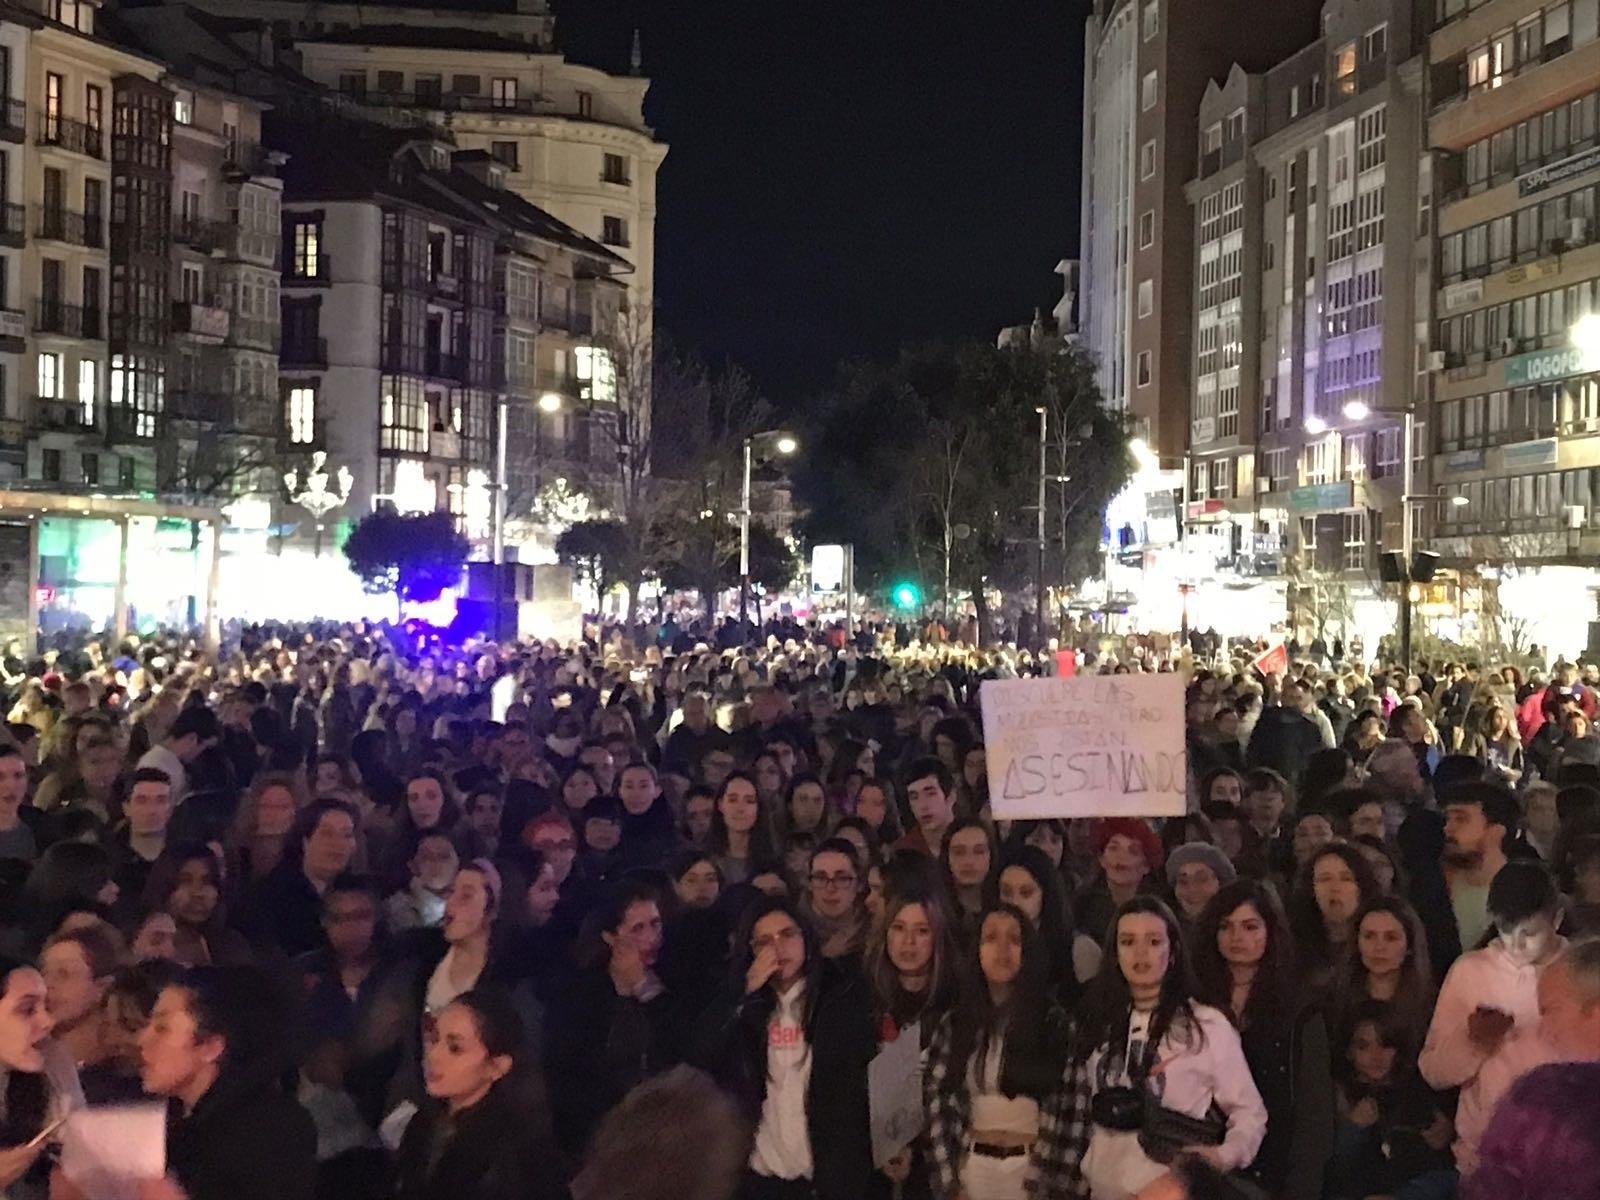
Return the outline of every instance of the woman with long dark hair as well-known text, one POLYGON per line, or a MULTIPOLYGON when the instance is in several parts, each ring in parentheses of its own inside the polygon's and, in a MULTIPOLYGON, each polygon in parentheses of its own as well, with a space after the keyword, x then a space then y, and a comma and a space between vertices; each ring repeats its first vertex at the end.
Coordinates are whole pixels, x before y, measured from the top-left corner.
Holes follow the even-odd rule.
POLYGON ((1051 1114, 1059 1110, 1068 1042, 1066 1016, 1051 1000, 1043 956, 1030 918, 1014 906, 998 905, 982 913, 966 996, 940 1022, 930 1046, 925 1087, 930 1112, 929 1135, 942 1196, 964 1195, 985 1200, 1021 1200, 1043 1166, 1038 1152, 1055 1142, 1047 1127, 1051 1114))
POLYGON ((867 1066, 877 1049, 864 985, 858 973, 825 973, 821 951, 802 911, 785 897, 763 897, 748 908, 736 933, 728 989, 703 1013, 694 1058, 734 1094, 757 1130, 742 1195, 750 1200, 859 1200, 873 1173, 867 1092, 867 1066))
POLYGON ((517 1069, 524 1066, 525 1032, 515 1007, 494 988, 464 992, 442 1009, 428 1032, 424 1052, 425 1103, 406 1128, 397 1157, 397 1197, 401 1200, 556 1200, 567 1195, 538 1093, 525 1087, 517 1069))
POLYGON ((1120 905, 1112 919, 1106 955, 1080 1009, 1072 1056, 1090 1098, 1092 1124, 1081 1167, 1088 1194, 1096 1200, 1127 1197, 1169 1175, 1178 1150, 1188 1150, 1221 1172, 1241 1170, 1254 1160, 1267 1127, 1267 1114, 1233 1026, 1223 1012, 1198 1000, 1177 917, 1160 898, 1140 894, 1120 905))
POLYGON ((1074 1007, 1082 991, 1073 969, 1071 951, 1072 937, 1067 899, 1061 876, 1044 852, 1034 845, 1011 845, 1003 854, 993 884, 986 892, 989 908, 1002 903, 1023 911, 1038 938, 1038 950, 1045 960, 1043 969, 1052 1000, 1069 1011, 1074 1007))
POLYGON ((769 861, 776 856, 768 816, 762 809, 756 782, 748 773, 736 771, 726 777, 719 788, 713 812, 709 843, 725 881, 731 885, 746 882, 752 877, 754 864, 769 861))
POLYGON ((45 1196, 46 1190, 45 1170, 37 1164, 48 1140, 39 1138, 53 1124, 84 1102, 72 1056, 48 1038, 55 1022, 48 1011, 46 982, 38 970, 20 960, 0 958, 0 1090, 0 1193, 10 1200, 45 1196))
POLYGON ((1325 845, 1308 857, 1301 868, 1289 904, 1290 921, 1299 953, 1299 972, 1307 988, 1328 992, 1334 985, 1336 974, 1353 938, 1355 913, 1382 893, 1364 855, 1349 843, 1335 842, 1325 845))
POLYGON ((186 967, 216 964, 247 964, 253 957, 245 938, 227 925, 222 895, 223 883, 222 864, 208 844, 193 842, 167 846, 153 864, 144 895, 146 909, 164 909, 175 920, 175 961, 186 967))
POLYGON ((992 886, 999 869, 999 851, 993 832, 987 824, 975 817, 960 817, 950 825, 940 850, 940 861, 961 922, 960 930, 964 943, 970 945, 976 936, 978 919, 983 912, 985 895, 992 886))
POLYGON ((1202 912, 1195 929, 1194 954, 1199 999, 1227 1014, 1238 1030, 1244 1054, 1267 1111, 1267 1130, 1256 1158, 1245 1171, 1246 1177, 1280 1200, 1321 1200, 1325 1168, 1332 1152, 1335 1132, 1335 1107, 1328 1028, 1321 1010, 1303 1005, 1294 982, 1294 948, 1285 915, 1273 889, 1257 880, 1241 880, 1222 888, 1202 912))
POLYGON ((1423 925, 1411 905, 1398 897, 1383 894, 1365 903, 1355 914, 1353 947, 1338 972, 1335 998, 1340 1024, 1361 1001, 1374 1000, 1390 1005, 1404 1028, 1411 1046, 1420 1048, 1432 1015, 1436 993, 1423 925))

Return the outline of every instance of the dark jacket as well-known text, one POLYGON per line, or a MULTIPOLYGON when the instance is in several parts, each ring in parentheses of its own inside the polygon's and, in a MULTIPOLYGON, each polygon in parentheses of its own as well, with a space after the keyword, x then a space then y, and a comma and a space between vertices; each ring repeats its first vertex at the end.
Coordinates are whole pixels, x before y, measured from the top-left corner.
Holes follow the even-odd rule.
POLYGON ((222 1074, 187 1117, 176 1100, 168 1106, 167 1165, 190 1200, 312 1200, 315 1190, 317 1137, 312 1119, 294 1098, 280 1090, 270 1068, 254 1067, 222 1074))
POLYGON ((325 947, 326 936, 321 923, 321 897, 297 862, 286 858, 255 885, 247 895, 237 924, 256 948, 276 949, 291 958, 325 947))
POLYGON ((497 1084, 482 1101, 452 1118, 440 1106, 430 1103, 421 1108, 406 1128, 397 1156, 397 1200, 566 1200, 564 1172, 545 1131, 529 1121, 504 1084, 497 1084))
POLYGON ((1267 1131, 1257 1155, 1246 1174, 1279 1200, 1321 1200, 1325 1171, 1333 1150, 1337 1117, 1327 1026, 1320 1009, 1312 1008, 1275 1027, 1253 1027, 1241 1032, 1242 1049, 1268 1113, 1267 1131))
POLYGON ((548 1044, 549 1075, 559 1082, 553 1095, 556 1132, 562 1148, 575 1157, 580 1154, 602 1117, 638 1083, 674 1064, 682 1056, 674 995, 668 990, 647 1003, 619 995, 606 968, 602 967, 584 972, 568 987, 552 1018, 548 1044))
POLYGON ((1265 707, 1260 715, 1250 739, 1246 754, 1247 765, 1252 769, 1264 767, 1275 770, 1296 786, 1311 755, 1324 748, 1318 725, 1299 712, 1279 705, 1265 707))
MULTIPOLYGON (((812 1057, 806 1101, 808 1128, 813 1159, 813 1186, 818 1200, 858 1200, 866 1191, 873 1172, 866 1070, 878 1047, 870 1015, 872 1005, 857 974, 841 974, 818 985, 821 990, 806 1033, 812 1057)), ((739 985, 724 992, 702 1016, 692 1057, 735 1097, 753 1124, 758 1124, 765 1098, 768 1067, 768 1027, 776 1002, 770 987, 747 997, 739 985)))

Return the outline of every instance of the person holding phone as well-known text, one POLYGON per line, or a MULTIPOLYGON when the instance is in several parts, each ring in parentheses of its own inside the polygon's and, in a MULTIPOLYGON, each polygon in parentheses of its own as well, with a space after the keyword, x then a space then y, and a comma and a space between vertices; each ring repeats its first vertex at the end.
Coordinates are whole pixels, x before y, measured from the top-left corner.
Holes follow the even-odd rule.
POLYGON ((1555 1056, 1539 1036, 1538 979, 1544 968, 1562 952, 1567 941, 1556 932, 1561 899, 1547 870, 1537 861, 1517 860, 1502 867, 1490 885, 1487 903, 1494 935, 1487 945, 1464 955, 1453 964, 1444 980, 1419 1060, 1421 1074, 1434 1089, 1460 1088, 1454 1151, 1462 1177, 1470 1176, 1477 1163, 1477 1143, 1500 1097, 1521 1074, 1555 1056))
POLYGON ((0 1069, 4 1076, 0 1089, 0 1195, 7 1200, 36 1200, 46 1194, 46 1152, 66 1115, 84 1103, 73 1058, 50 1037, 55 1022, 48 1011, 45 979, 36 968, 19 961, 0 957, 0 1069))

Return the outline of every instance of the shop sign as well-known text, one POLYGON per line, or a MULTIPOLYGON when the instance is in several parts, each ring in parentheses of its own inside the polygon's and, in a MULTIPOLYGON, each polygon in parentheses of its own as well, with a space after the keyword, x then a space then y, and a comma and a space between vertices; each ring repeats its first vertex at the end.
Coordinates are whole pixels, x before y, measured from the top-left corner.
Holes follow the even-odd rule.
POLYGON ((1298 487, 1290 491, 1288 501, 1290 512, 1314 512, 1350 508, 1354 503, 1354 485, 1352 480, 1343 480, 1330 483, 1298 487))
POLYGON ((1512 470, 1555 465, 1558 460, 1558 441, 1554 437, 1507 445, 1501 449, 1501 466, 1503 470, 1512 470))
POLYGON ((1584 348, 1567 345, 1515 356, 1505 359, 1505 383, 1508 388, 1558 380, 1595 370, 1600 366, 1584 348))
POLYGON ((1576 154, 1526 173, 1516 179, 1519 197, 1529 196, 1566 181, 1600 166, 1600 146, 1576 154))

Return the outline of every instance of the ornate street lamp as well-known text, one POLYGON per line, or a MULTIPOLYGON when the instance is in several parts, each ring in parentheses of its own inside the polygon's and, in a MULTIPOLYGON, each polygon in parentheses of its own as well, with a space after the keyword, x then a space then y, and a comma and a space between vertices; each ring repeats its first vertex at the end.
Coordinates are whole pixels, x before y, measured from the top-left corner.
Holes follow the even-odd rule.
POLYGON ((316 532, 315 556, 320 557, 322 533, 327 515, 347 502, 353 485, 353 476, 348 466, 340 466, 335 476, 331 476, 325 468, 327 453, 321 450, 313 452, 311 467, 304 477, 304 489, 297 491, 300 487, 300 473, 292 469, 286 472, 283 478, 289 493, 289 501, 307 510, 314 519, 316 532), (332 478, 337 478, 337 491, 329 486, 332 478))

